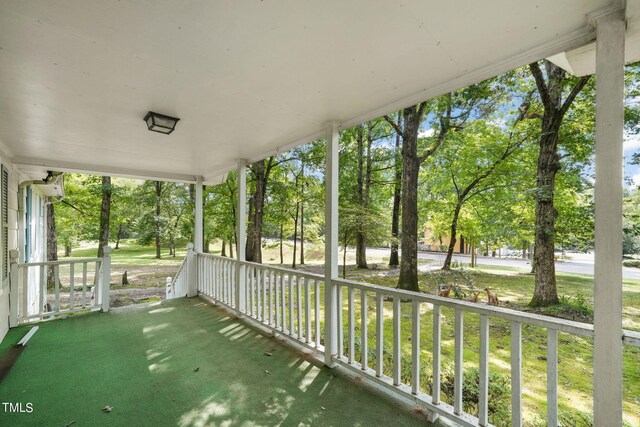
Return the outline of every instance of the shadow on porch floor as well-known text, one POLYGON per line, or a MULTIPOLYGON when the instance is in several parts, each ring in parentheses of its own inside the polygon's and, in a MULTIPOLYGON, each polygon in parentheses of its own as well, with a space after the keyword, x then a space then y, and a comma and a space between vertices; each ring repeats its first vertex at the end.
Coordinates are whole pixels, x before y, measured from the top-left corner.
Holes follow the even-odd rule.
MULTIPOLYGON (((274 340, 227 316, 225 312, 198 299, 181 298, 130 312, 88 314, 42 323, 11 371, 0 385, 0 401, 33 405, 33 413, 8 413, 0 405, 0 425, 65 425, 75 420, 74 426, 95 425, 168 425, 191 426, 218 425, 317 425, 325 426, 426 425, 424 421, 330 370, 307 360, 274 340), (101 411, 106 405, 114 408, 109 414, 101 411)), ((27 333, 27 326, 11 330, 0 346, 1 353, 27 333)))

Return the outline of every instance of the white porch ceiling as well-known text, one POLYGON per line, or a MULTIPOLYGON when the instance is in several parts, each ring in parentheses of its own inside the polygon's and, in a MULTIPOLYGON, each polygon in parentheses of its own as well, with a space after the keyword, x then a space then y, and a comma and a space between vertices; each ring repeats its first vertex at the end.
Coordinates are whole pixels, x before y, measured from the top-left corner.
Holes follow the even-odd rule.
POLYGON ((0 0, 0 142, 16 164, 62 170, 189 181, 200 175, 212 183, 240 159, 253 160, 321 136, 324 124, 332 119, 341 123, 344 128, 500 73, 538 59, 583 46, 594 39, 586 15, 609 6, 608 0, 513 0, 430 2, 421 0, 351 1, 327 0, 321 1, 279 0, 212 1, 138 0, 108 1, 72 0, 0 0), (168 136, 148 131, 142 119, 149 110, 181 118, 174 133, 168 136))

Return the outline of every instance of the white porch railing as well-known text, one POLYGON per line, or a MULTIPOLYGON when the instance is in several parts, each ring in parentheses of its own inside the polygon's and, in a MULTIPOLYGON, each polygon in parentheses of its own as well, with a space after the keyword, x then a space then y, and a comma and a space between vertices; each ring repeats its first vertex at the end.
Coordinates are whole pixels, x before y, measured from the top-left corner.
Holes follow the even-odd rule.
POLYGON ((186 267, 189 257, 185 257, 173 279, 169 277, 167 279, 167 283, 165 299, 171 299, 188 295, 187 294, 187 284, 188 286, 187 269, 186 267))
POLYGON ((18 263, 18 251, 10 250, 10 326, 14 327, 21 323, 46 319, 79 311, 96 310, 109 311, 110 271, 110 247, 106 246, 104 250, 104 256, 100 258, 86 258, 44 262, 24 263, 18 263), (53 272, 53 289, 48 289, 49 269, 53 272))
MULTIPOLYGON (((547 426, 558 425, 558 333, 593 338, 593 325, 502 308, 340 279, 332 280, 338 296, 337 331, 324 331, 324 303, 325 281, 324 276, 206 254, 190 252, 198 292, 260 323, 267 328, 318 352, 324 353, 325 334, 335 333, 338 337, 337 354, 333 355, 334 361, 380 386, 422 405, 433 413, 443 416, 465 426, 489 426, 489 325, 497 319, 510 325, 511 409, 513 426, 521 426, 523 422, 522 399, 522 329, 524 324, 546 329, 547 343, 546 355, 547 375, 546 384, 547 426), (479 316, 479 395, 477 417, 465 412, 463 406, 464 352, 464 315, 479 316), (453 342, 454 388, 452 406, 441 400, 442 338, 442 308, 453 310, 454 321, 453 342), (420 371, 420 360, 424 334, 430 336, 432 357, 430 384, 422 384, 421 379, 428 377, 420 371), (411 326, 410 379, 402 377, 402 365, 410 359, 403 356, 401 322, 409 321, 411 326), (392 358, 385 359, 385 325, 392 328, 391 350, 392 358), (368 331, 370 320, 375 319, 375 345, 370 345, 368 331), (432 325, 421 325, 421 318, 431 310, 432 325), (369 366, 370 351, 375 355, 375 366, 369 366), (346 338, 343 332, 346 320, 346 338), (428 385, 432 391, 427 395, 428 385)), ((623 342, 628 345, 640 347, 640 333, 624 331, 623 342)))
POLYGON ((236 277, 238 261, 229 258, 200 253, 196 255, 198 292, 234 309, 240 308, 241 313, 258 321, 273 330, 294 339, 299 343, 316 350, 323 351, 324 332, 322 326, 324 322, 321 316, 323 303, 321 295, 325 279, 319 275, 248 262, 241 262, 240 273, 243 277, 244 289, 238 289, 236 277))

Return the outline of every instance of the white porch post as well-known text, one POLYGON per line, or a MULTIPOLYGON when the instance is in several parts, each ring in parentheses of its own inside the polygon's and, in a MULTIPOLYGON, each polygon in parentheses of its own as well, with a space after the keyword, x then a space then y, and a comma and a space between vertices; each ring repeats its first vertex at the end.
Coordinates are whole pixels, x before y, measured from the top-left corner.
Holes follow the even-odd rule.
POLYGON ((324 326, 325 330, 325 364, 333 368, 336 364, 332 358, 336 353, 338 348, 337 333, 337 292, 336 287, 331 280, 338 278, 338 215, 339 147, 339 127, 337 123, 331 122, 326 125, 325 132, 326 149, 325 154, 325 280, 324 314, 325 318, 324 326))
POLYGON ((595 233, 594 348, 594 426, 622 425, 622 243, 623 163, 624 69, 624 35, 625 29, 624 8, 594 18, 597 31, 596 58, 596 136, 595 233))
POLYGON ((236 265, 235 296, 236 309, 239 315, 245 310, 245 279, 244 277, 245 267, 239 263, 246 260, 246 167, 247 163, 246 160, 240 160, 237 164, 238 193, 236 227, 236 251, 238 263, 236 265))
POLYGON ((107 245, 103 247, 102 275, 102 286, 100 290, 101 294, 101 311, 105 312, 109 311, 110 301, 111 258, 111 247, 107 245))
POLYGON ((199 253, 203 252, 203 244, 204 238, 203 231, 203 192, 202 177, 196 177, 195 192, 195 197, 194 240, 195 251, 199 253))
POLYGON ((197 295, 198 283, 197 258, 197 254, 194 249, 194 245, 192 242, 188 242, 187 246, 186 263, 187 274, 186 275, 186 286, 182 289, 186 288, 186 297, 193 297, 197 295))

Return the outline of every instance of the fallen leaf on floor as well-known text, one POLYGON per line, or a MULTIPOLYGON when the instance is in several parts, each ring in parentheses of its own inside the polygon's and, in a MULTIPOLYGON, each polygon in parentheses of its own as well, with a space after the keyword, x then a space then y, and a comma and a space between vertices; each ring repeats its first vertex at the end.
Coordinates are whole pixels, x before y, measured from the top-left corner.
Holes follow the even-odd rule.
POLYGON ((194 369, 193 372, 198 372, 199 371, 199 367, 198 367, 194 369))
POLYGON ((264 353, 266 356, 272 356, 273 354, 271 352, 267 351, 264 353))
POLYGON ((66 426, 64 427, 69 427, 76 423, 76 420, 73 420, 68 423, 64 425, 66 426))
POLYGON ((271 374, 272 373, 268 370, 263 371, 267 374, 271 374))
POLYGON ((110 406, 106 406, 101 410, 105 413, 110 413, 112 411, 112 407, 110 406))
POLYGON ((323 406, 321 406, 321 409, 323 410, 327 409, 323 406))

